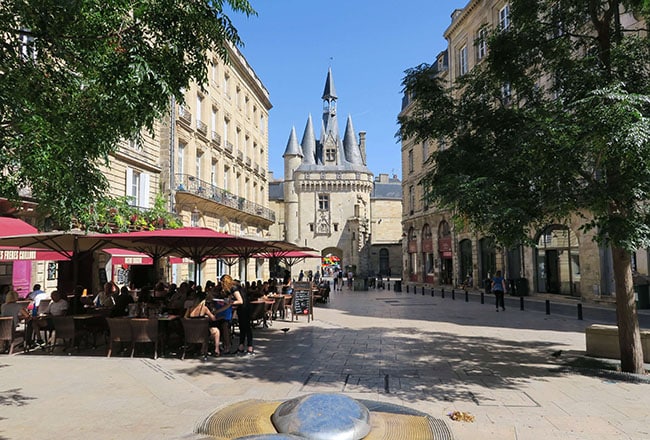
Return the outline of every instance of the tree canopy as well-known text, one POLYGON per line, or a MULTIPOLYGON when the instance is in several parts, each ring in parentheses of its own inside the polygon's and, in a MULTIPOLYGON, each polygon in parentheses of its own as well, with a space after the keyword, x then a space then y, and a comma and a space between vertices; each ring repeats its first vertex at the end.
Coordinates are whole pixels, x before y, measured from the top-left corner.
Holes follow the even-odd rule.
MULTIPOLYGON (((440 81, 434 65, 422 65, 407 71, 403 83, 405 91, 414 97, 413 107, 399 118, 402 139, 429 140, 444 139, 448 147, 433 153, 433 169, 422 181, 428 198, 442 207, 447 208, 507 246, 529 241, 539 227, 577 215, 584 215, 584 228, 593 230, 601 243, 613 248, 620 319, 636 321, 628 252, 650 245, 650 63, 650 43, 643 19, 648 11, 648 1, 583 0, 511 0, 511 25, 506 29, 494 29, 488 41, 489 52, 484 60, 449 88, 440 81)), ((637 371, 642 363, 635 352, 634 359, 622 357, 624 369, 637 371)))
POLYGON ((16 201, 27 187, 39 205, 39 209, 63 224, 103 196, 107 182, 98 167, 123 139, 136 139, 143 128, 152 128, 155 120, 167 110, 172 94, 182 100, 181 90, 193 81, 203 85, 207 79, 208 50, 227 60, 227 44, 241 45, 241 41, 234 26, 224 10, 225 3, 232 13, 256 14, 247 0, 128 0, 102 2, 87 0, 51 0, 41 1, 7 0, 0 3, 0 196, 16 201))

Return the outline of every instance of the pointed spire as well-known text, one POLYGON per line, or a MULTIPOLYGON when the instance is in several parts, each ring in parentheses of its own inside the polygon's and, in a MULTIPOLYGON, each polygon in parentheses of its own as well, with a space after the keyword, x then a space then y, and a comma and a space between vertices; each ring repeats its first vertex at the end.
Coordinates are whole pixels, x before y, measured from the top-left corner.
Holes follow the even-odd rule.
POLYGON ((352 119, 350 115, 348 115, 344 137, 343 142, 343 147, 345 152, 345 156, 348 161, 353 164, 359 165, 363 165, 363 161, 358 143, 357 142, 352 122, 352 119))
POLYGON ((331 67, 328 70, 326 81, 322 98, 324 100, 328 100, 337 99, 336 91, 334 85, 331 67))
POLYGON ((314 164, 316 159, 315 157, 316 149, 316 142, 313 127, 312 118, 310 113, 304 132, 301 144, 303 155, 304 153, 303 163, 308 164, 314 164))
POLYGON ((290 135, 283 157, 290 155, 293 156, 303 156, 303 154, 300 145, 298 144, 296 132, 294 127, 292 127, 290 135))

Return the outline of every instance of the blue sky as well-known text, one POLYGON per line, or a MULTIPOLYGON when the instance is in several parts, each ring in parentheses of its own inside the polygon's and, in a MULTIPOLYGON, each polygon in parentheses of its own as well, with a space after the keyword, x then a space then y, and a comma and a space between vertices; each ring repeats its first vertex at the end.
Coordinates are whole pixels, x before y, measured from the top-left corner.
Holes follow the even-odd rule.
POLYGON ((469 0, 408 0, 401 2, 382 0, 249 0, 259 16, 230 15, 245 45, 241 50, 268 90, 273 107, 269 116, 269 168, 277 178, 283 175, 283 153, 293 125, 300 140, 309 114, 311 114, 319 137, 322 111, 322 94, 328 69, 331 65, 338 98, 339 127, 344 130, 346 117, 351 114, 356 133, 367 131, 367 160, 369 169, 376 175, 380 173, 396 174, 401 178, 400 146, 394 136, 398 129, 397 116, 401 107, 401 82, 405 70, 424 62, 431 63, 439 52, 447 47, 442 34, 450 24, 450 15, 455 9, 464 7, 469 0))

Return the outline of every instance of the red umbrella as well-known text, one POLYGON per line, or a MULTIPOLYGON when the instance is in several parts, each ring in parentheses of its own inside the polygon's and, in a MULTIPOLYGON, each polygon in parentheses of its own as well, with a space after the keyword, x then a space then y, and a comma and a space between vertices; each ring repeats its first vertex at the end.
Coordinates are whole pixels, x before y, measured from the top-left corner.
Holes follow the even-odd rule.
MULTIPOLYGON (((0 261, 28 260, 47 261, 55 261, 66 260, 68 257, 55 252, 46 251, 34 249, 29 249, 13 246, 0 246, 0 261)), ((38 234, 38 229, 31 225, 19 219, 8 217, 0 217, 0 236, 11 236, 31 234, 38 234)))
POLYGON ((249 257, 251 252, 257 252, 270 246, 253 239, 240 237, 218 232, 210 228, 196 227, 182 227, 184 228, 109 234, 102 235, 107 239, 119 242, 116 247, 122 247, 144 253, 155 259, 165 256, 170 255, 191 259, 195 264, 195 280, 199 266, 206 259, 235 254, 245 258, 249 257))

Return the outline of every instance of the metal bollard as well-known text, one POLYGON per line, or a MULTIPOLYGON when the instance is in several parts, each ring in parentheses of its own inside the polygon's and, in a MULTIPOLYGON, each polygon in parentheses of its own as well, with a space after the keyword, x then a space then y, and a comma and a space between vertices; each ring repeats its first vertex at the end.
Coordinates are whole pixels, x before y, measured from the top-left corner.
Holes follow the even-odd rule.
POLYGON ((425 288, 426 287, 422 286, 422 296, 426 295, 425 294, 425 288))
POLYGON ((435 290, 432 286, 431 291, 431 297, 434 297, 434 290, 435 290))
POLYGON ((523 311, 524 309, 524 300, 523 296, 521 297, 520 298, 520 310, 523 311))
POLYGON ((444 287, 441 291, 441 297, 444 298, 445 298, 445 292, 444 287))
POLYGON ((484 304, 484 291, 481 291, 480 294, 480 300, 481 304, 484 304))
POLYGON ((465 290, 465 302, 469 302, 469 299, 468 292, 469 291, 465 290))
POLYGON ((582 304, 578 302, 577 307, 578 320, 583 320, 583 315, 582 304))
POLYGON ((455 291, 453 288, 451 292, 452 296, 452 300, 455 300, 455 291))
POLYGON ((545 301, 546 315, 550 315, 550 300, 547 300, 545 301))

